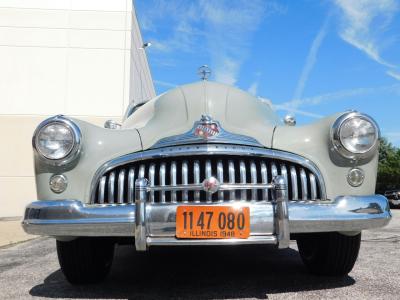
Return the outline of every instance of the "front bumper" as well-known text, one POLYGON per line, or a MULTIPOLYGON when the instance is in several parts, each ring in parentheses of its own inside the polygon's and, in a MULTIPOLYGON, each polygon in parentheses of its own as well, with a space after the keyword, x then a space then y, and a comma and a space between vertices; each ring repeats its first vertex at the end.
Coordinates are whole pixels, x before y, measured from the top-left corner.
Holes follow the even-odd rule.
POLYGON ((24 219, 22 223, 24 230, 29 234, 63 237, 96 236, 110 236, 135 237, 135 241, 137 250, 146 250, 148 246, 157 245, 198 245, 249 244, 277 244, 281 247, 287 247, 290 234, 295 233, 326 232, 334 231, 343 232, 355 232, 367 229, 385 226, 390 221, 391 217, 388 200, 379 194, 368 196, 341 196, 332 201, 323 201, 296 202, 280 201, 259 203, 255 202, 243 202, 217 203, 209 205, 244 205, 250 207, 251 235, 248 239, 204 240, 181 240, 175 238, 175 220, 176 208, 181 204, 151 204, 136 200, 136 204, 124 205, 107 205, 103 206, 85 205, 80 201, 74 200, 36 201, 27 206, 24 219))

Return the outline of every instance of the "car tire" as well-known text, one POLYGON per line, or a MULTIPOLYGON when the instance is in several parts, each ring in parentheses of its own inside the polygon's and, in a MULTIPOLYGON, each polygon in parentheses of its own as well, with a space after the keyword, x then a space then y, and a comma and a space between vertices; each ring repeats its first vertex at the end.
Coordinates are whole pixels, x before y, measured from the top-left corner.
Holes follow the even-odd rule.
POLYGON ((68 281, 72 284, 79 284, 96 283, 101 281, 109 274, 113 259, 115 246, 113 242, 104 238, 87 238, 85 237, 66 242, 57 240, 57 249, 58 259, 63 273, 68 281))
POLYGON ((351 236, 344 235, 336 232, 330 232, 326 233, 316 233, 300 235, 297 239, 297 243, 300 255, 304 263, 310 272, 315 274, 331 276, 345 276, 351 271, 357 259, 361 241, 361 233, 351 236))

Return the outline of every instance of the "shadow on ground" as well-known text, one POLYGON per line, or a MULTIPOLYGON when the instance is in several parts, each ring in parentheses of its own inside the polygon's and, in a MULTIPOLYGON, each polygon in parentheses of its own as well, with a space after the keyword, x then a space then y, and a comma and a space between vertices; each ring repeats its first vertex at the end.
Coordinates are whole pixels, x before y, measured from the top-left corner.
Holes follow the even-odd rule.
POLYGON ((100 284, 83 286, 72 286, 65 279, 60 270, 49 275, 42 284, 33 287, 29 292, 33 296, 56 298, 136 299, 173 298, 207 299, 222 298, 252 298, 267 299, 269 294, 337 288, 354 284, 354 279, 350 277, 336 278, 315 276, 308 274, 301 261, 297 251, 290 249, 279 251, 271 247, 256 247, 252 246, 227 248, 218 247, 153 249, 148 253, 136 253, 131 246, 120 246, 117 250, 112 271, 107 280, 100 284))

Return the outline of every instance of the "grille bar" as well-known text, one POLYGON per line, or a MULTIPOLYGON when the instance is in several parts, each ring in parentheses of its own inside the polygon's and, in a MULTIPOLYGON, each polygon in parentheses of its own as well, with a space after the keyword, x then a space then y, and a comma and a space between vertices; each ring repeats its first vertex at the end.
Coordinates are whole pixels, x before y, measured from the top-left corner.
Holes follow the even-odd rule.
MULTIPOLYGON (((219 160, 217 163, 217 178, 219 181, 220 182, 224 182, 223 169, 223 165, 222 160, 219 160)), ((219 191, 218 193, 218 197, 219 201, 223 201, 224 199, 224 193, 223 191, 219 191)))
POLYGON ((134 201, 134 196, 135 178, 135 170, 134 168, 130 168, 129 170, 128 177, 128 203, 133 203, 134 201))
MULTIPOLYGON (((200 165, 199 161, 195 161, 194 164, 193 170, 194 174, 194 182, 195 184, 199 184, 200 182, 200 165)), ((200 202, 200 193, 199 191, 195 191, 194 194, 194 199, 196 203, 200 202)))
MULTIPOLYGON (((187 161, 183 161, 182 164, 182 184, 184 185, 188 185, 188 180, 189 176, 188 169, 188 163, 187 161)), ((184 190, 182 193, 182 199, 184 203, 187 203, 188 201, 188 190, 184 190)))
POLYGON ((314 200, 321 199, 323 194, 319 177, 303 165, 271 157, 250 157, 230 155, 204 155, 189 158, 172 157, 129 162, 111 169, 100 176, 95 191, 92 203, 101 204, 113 204, 134 203, 135 179, 145 177, 149 179, 149 203, 207 203, 237 201, 270 201, 273 197, 267 186, 274 176, 282 175, 287 183, 287 192, 290 200, 314 200), (214 194, 204 192, 201 184, 203 180, 212 176, 216 177, 221 184, 218 192, 214 194))
POLYGON ((108 202, 112 204, 113 202, 114 204, 114 200, 115 182, 115 171, 111 172, 109 177, 108 180, 108 202))

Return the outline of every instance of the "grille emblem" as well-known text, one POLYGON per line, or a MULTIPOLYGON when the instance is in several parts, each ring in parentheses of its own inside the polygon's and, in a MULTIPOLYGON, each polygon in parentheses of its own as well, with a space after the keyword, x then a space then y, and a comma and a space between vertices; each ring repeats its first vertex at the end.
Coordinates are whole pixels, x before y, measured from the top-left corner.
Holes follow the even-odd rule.
POLYGON ((203 115, 201 119, 197 124, 194 131, 194 135, 198 137, 202 138, 206 140, 215 137, 219 135, 220 131, 219 127, 217 122, 213 121, 211 117, 209 116, 203 115))
POLYGON ((214 177, 210 177, 206 179, 202 182, 203 189, 204 191, 212 194, 218 191, 220 186, 220 182, 214 177))

